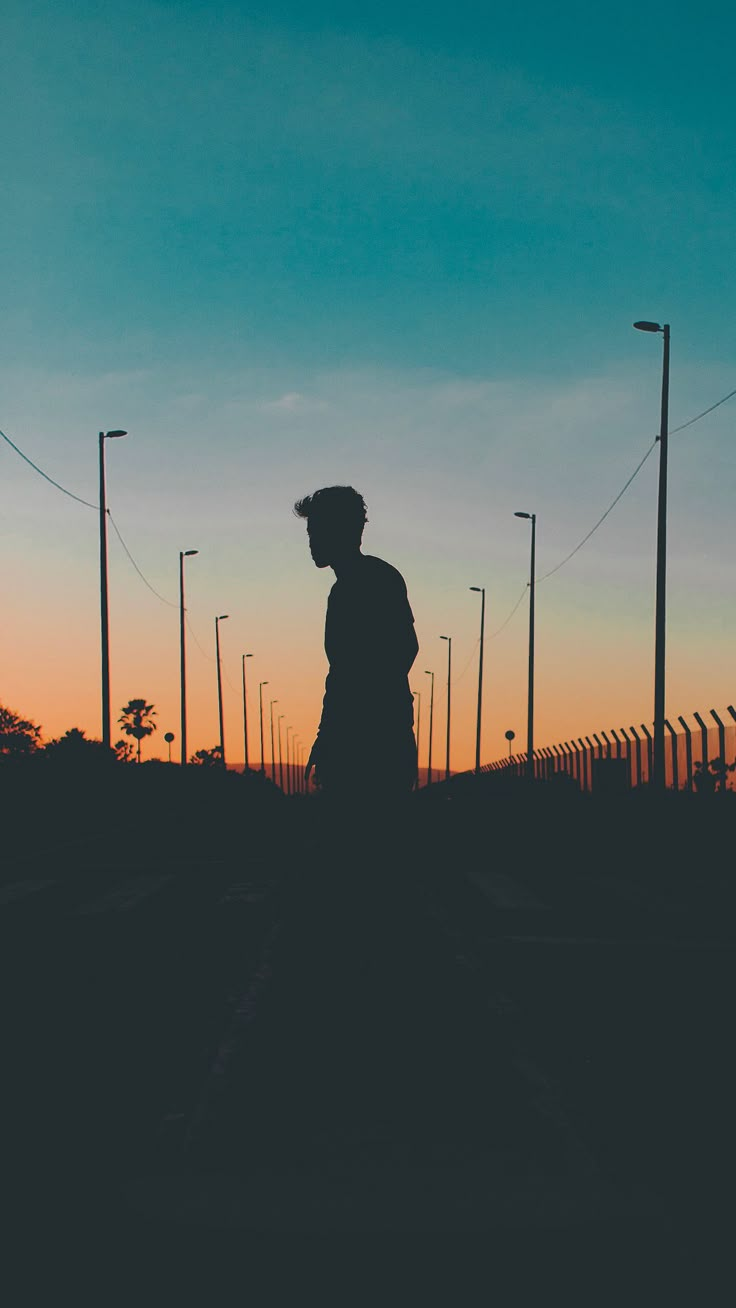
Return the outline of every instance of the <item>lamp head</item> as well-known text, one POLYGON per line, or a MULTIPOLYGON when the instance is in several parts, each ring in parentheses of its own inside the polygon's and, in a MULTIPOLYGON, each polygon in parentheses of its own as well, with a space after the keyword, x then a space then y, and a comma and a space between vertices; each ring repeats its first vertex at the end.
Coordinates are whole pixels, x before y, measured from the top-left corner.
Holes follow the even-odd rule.
POLYGON ((253 654, 251 653, 247 653, 242 656, 245 658, 249 658, 253 657, 253 654))
POLYGON ((127 431, 120 429, 116 429, 104 433, 106 439, 123 437, 128 434, 127 431))
POLYGON ((187 557, 196 555, 200 552, 197 550, 188 550, 183 552, 184 557, 187 557))
POLYGON ((526 512, 516 511, 514 514, 517 518, 528 519, 532 518, 530 514, 526 512))
POLYGON ((217 619, 217 621, 221 621, 226 619, 230 616, 228 615, 219 615, 217 619))
POLYGON ((633 327, 638 330, 643 331, 656 333, 662 330, 660 324, 648 321, 638 321, 633 323, 633 327))
POLYGON ((449 641, 451 638, 445 635, 442 635, 441 634, 440 639, 449 641))
POLYGON ((483 588, 475 586, 470 586, 470 591, 481 593, 483 588))

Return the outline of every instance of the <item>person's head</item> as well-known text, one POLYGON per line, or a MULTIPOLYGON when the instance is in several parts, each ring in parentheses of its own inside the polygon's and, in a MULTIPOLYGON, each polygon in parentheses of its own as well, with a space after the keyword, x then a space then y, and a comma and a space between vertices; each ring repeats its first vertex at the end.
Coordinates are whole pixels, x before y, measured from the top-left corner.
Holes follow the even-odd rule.
POLYGON ((332 486, 318 490, 295 503, 294 512, 297 516, 306 519, 311 555, 317 567, 322 568, 359 551, 364 527, 367 520, 366 507, 362 496, 351 486, 332 486))

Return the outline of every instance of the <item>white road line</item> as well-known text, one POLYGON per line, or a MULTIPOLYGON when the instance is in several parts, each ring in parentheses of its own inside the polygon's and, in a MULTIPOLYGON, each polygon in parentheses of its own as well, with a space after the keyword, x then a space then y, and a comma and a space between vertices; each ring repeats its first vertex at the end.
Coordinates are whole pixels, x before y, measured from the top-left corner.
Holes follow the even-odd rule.
POLYGON ((0 887, 0 906, 16 902, 55 883, 51 878, 42 880, 14 882, 0 887))
POLYGON ((73 911, 72 916, 86 916, 102 914, 110 912, 125 912, 129 911, 173 880, 173 875, 164 875, 156 877, 139 877, 132 879, 105 895, 87 902, 73 911))
POLYGON ((503 872, 479 870, 474 868, 467 868, 467 875, 496 908, 510 910, 548 911, 550 907, 525 887, 503 872))

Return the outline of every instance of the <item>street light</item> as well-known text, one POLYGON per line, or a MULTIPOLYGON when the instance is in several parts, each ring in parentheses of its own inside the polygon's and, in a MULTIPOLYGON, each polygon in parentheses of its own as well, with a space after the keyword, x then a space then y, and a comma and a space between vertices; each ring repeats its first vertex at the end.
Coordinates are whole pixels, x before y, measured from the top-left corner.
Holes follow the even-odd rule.
POLYGON ((505 732, 505 737, 508 741, 509 755, 509 763, 512 756, 512 743, 515 738, 515 733, 511 728, 505 732))
POLYGON ((292 778, 291 773, 291 747, 290 734, 293 730, 292 726, 287 726, 286 731, 286 793, 290 794, 292 790, 291 782, 292 778))
POLYGON ((533 742, 534 696, 534 673, 535 599, 535 552, 536 514, 523 512, 515 512, 514 516, 531 521, 530 604, 529 633, 528 706, 527 735, 527 752, 526 773, 529 780, 534 778, 533 742))
POLYGON ((429 724, 428 766, 428 775, 427 783, 430 787, 432 783, 432 755, 433 733, 433 714, 434 692, 434 679, 435 675, 433 671, 425 670, 425 675, 429 675, 431 679, 430 709, 429 724))
POLYGON ((663 354, 661 394, 660 451, 658 499, 656 577, 654 712, 653 787, 663 792, 666 786, 665 763, 665 695, 666 613, 666 550, 667 504, 668 426, 669 377, 670 357, 670 325, 638 320, 633 325, 636 330, 663 334, 663 354))
POLYGON ((260 772, 265 775, 264 742, 263 707, 263 699, 262 692, 263 686, 270 684, 267 680, 259 682, 259 696, 260 718, 260 772))
POLYGON ((185 634, 186 613, 184 589, 184 558, 196 555, 200 552, 196 550, 179 551, 180 626, 180 715, 181 737, 181 766, 187 765, 187 716, 186 693, 186 657, 185 634))
POLYGON ((271 780, 275 785, 275 759, 274 736, 273 706, 279 702, 277 698, 270 701, 270 724, 271 746, 271 780))
POLYGON ((110 691, 109 629, 107 536, 107 517, 104 440, 125 437, 127 432, 122 429, 99 433, 99 502, 100 571, 101 633, 102 732, 103 743, 106 747, 111 748, 110 691))
POLYGON ((220 615, 215 618, 216 638, 216 653, 219 719, 221 760, 221 765, 224 769, 226 765, 225 759, 224 723, 221 666, 219 628, 219 622, 227 619, 230 615, 220 615))
POLYGON ((247 718, 247 701, 246 678, 246 667, 245 660, 254 656, 250 653, 242 654, 242 676, 243 698, 243 718, 244 740, 244 774, 248 772, 249 766, 248 731, 247 718))
POLYGON ((481 594, 481 614, 478 692, 476 737, 476 762, 475 766, 476 774, 480 774, 481 764, 481 735, 483 668, 484 664, 484 636, 485 614, 485 588, 473 586, 469 590, 481 594))
POLYGON ((446 734, 446 774, 445 779, 449 781, 450 773, 450 737, 451 715, 451 652, 452 638, 447 636, 440 636, 440 639, 448 641, 448 662, 447 685, 447 711, 446 734))
POLYGON ((286 714, 279 714, 277 720, 278 748, 279 774, 279 784, 283 793, 284 790, 284 778, 283 771, 282 748, 282 740, 281 723, 286 714))
POLYGON ((421 712, 421 693, 417 692, 411 691, 412 696, 417 699, 417 713, 416 736, 417 764, 417 790, 419 787, 419 777, 418 768, 419 762, 420 740, 421 712))

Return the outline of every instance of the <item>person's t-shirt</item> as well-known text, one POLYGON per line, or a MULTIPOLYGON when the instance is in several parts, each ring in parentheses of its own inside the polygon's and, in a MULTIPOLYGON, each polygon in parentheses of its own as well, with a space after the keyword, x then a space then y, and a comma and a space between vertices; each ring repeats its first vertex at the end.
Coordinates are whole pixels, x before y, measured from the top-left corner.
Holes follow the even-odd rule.
POLYGON ((418 650, 413 617, 404 580, 396 568, 374 556, 360 555, 355 567, 335 581, 328 599, 325 633, 325 649, 330 667, 326 682, 319 737, 322 745, 359 730, 363 737, 399 733, 412 726, 413 702, 408 683, 408 674, 418 650))

